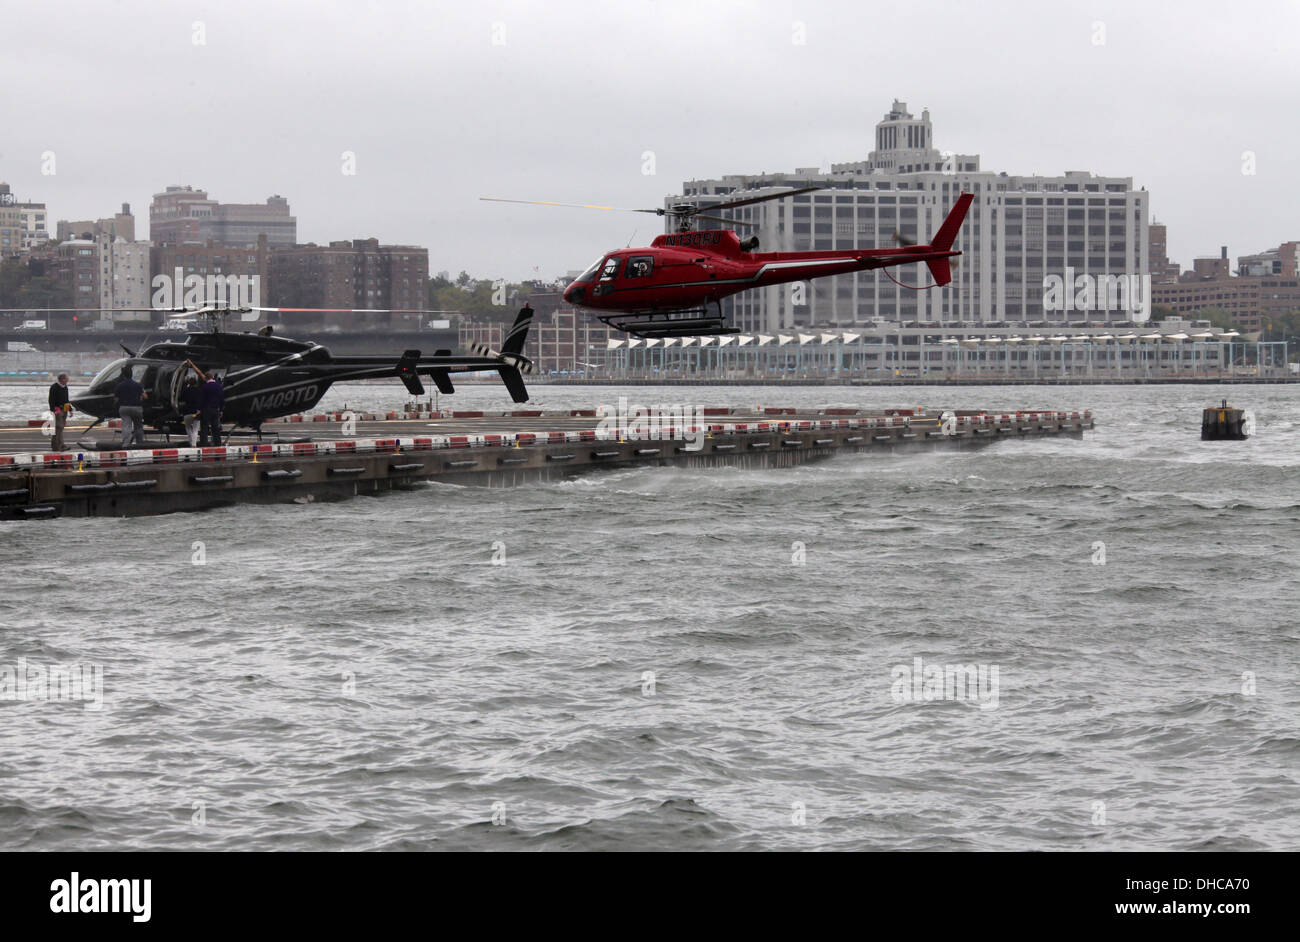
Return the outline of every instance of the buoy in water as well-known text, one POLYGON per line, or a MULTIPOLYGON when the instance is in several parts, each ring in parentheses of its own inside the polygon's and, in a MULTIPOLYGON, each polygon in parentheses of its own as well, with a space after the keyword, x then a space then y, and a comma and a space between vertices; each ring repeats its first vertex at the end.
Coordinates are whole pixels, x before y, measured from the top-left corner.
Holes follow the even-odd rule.
POLYGON ((1245 419, 1243 410, 1229 407, 1225 398, 1220 407, 1211 407, 1203 410, 1201 437, 1202 441, 1223 440, 1231 440, 1242 441, 1248 438, 1245 419))

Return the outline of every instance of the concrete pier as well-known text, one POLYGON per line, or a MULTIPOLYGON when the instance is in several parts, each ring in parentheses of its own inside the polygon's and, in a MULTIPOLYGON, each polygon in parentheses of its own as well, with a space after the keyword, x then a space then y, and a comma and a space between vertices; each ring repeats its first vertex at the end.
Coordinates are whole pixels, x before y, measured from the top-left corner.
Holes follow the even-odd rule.
MULTIPOLYGON (((234 504, 329 500, 413 487, 426 480, 504 488, 611 467, 647 466, 781 468, 849 452, 890 452, 901 449, 978 447, 1011 437, 1081 436, 1094 425, 1091 412, 1028 411, 1012 413, 829 410, 803 414, 791 409, 766 409, 762 415, 709 408, 702 420, 671 425, 653 416, 650 429, 622 426, 583 410, 557 415, 523 411, 501 415, 466 413, 364 416, 351 425, 335 415, 303 416, 265 427, 269 441, 193 449, 162 442, 146 449, 114 450, 109 433, 73 446, 79 450, 54 454, 43 452, 39 427, 0 426, 0 520, 27 520, 66 516, 134 516, 198 510, 234 504)), ((70 428, 67 439, 75 442, 78 433, 70 428)))

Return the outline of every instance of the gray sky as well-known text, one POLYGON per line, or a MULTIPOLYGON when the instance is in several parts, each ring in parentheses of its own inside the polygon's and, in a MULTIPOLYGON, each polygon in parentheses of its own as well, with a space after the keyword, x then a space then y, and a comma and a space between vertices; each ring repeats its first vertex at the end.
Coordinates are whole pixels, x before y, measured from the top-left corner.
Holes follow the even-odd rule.
POLYGON ((608 248, 647 242, 663 228, 648 216, 482 203, 476 197, 494 196, 656 207, 686 179, 859 160, 872 148, 872 129, 895 97, 932 114, 937 148, 981 155, 984 170, 1054 174, 1070 169, 1128 176, 1151 192, 1154 216, 1169 225, 1170 255, 1184 265, 1227 244, 1232 257, 1300 238, 1295 191, 1300 175, 1300 6, 1294 2, 910 2, 895 4, 780 2, 384 2, 10 2, 4 5, 5 54, 0 60, 0 175, 22 199, 47 202, 52 219, 101 217, 130 201, 144 238, 150 195, 175 182, 200 186, 223 202, 257 202, 276 192, 289 199, 301 242, 363 237, 428 246, 431 271, 466 269, 478 277, 551 277, 584 266, 608 248), (356 174, 341 173, 343 151, 355 153, 356 174), (1256 174, 1242 174, 1245 151, 1255 154, 1256 174), (40 172, 46 151, 55 155, 55 175, 40 172), (654 152, 654 176, 642 172, 645 151, 654 152))

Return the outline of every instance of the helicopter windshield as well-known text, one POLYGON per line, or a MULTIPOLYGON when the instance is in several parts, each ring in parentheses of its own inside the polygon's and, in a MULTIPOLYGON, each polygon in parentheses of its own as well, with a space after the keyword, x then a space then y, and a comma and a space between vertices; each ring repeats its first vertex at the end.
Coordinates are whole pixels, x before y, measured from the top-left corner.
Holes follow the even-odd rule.
POLYGON ((597 260, 575 280, 575 283, 588 283, 593 280, 597 272, 601 267, 604 260, 603 256, 597 260))
MULTIPOLYGON (((114 393, 124 371, 128 371, 133 379, 138 382, 151 394, 159 377, 158 364, 140 360, 120 359, 110 364, 98 373, 88 386, 88 393, 94 395, 105 395, 114 393)), ((171 370, 166 371, 169 375, 171 370)))
MULTIPOLYGON (((92 394, 109 394, 113 392, 119 382, 122 371, 130 365, 130 361, 126 359, 119 359, 111 363, 100 371, 91 382, 88 387, 88 392, 92 394)), ((133 370, 133 377, 138 380, 143 374, 145 364, 136 364, 133 370)))

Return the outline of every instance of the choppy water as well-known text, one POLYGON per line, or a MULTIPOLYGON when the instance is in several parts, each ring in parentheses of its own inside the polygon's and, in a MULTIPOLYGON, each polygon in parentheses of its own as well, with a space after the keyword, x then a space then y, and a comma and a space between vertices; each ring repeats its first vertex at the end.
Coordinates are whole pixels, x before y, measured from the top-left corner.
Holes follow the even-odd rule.
MULTIPOLYGON (((1094 409, 1099 427, 1084 440, 1002 441, 984 451, 848 456, 787 471, 625 470, 507 491, 436 485, 379 498, 123 520, 55 520, 0 528, 0 666, 101 664, 104 709, 66 702, 0 702, 0 848, 399 849, 1294 849, 1300 845, 1300 693, 1296 681, 1300 582, 1300 387, 940 389, 539 390, 552 405, 669 401, 1022 406, 1094 409), (890 670, 915 660, 998 669, 997 703, 897 702, 890 670), (1258 436, 1245 443, 1200 443, 1198 410, 1223 395, 1256 412, 1258 436), (192 565, 195 540, 204 543, 206 565, 192 565)), ((331 393, 355 406, 396 405, 402 391, 370 388, 331 393)), ((497 406, 499 393, 467 387, 458 404, 497 406)))

